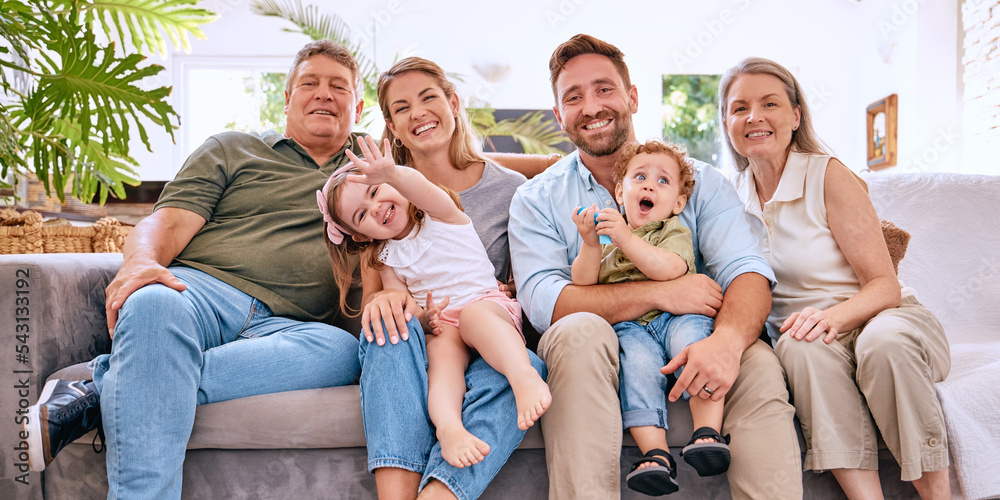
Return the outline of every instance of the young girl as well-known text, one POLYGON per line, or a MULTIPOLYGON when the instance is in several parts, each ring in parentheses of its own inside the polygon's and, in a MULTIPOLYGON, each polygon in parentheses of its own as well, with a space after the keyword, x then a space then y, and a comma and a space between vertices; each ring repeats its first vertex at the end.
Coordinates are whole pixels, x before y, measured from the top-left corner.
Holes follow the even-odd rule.
MULTIPOLYGON (((675 279, 696 271, 690 231, 675 216, 682 211, 694 186, 694 172, 683 149, 671 144, 651 141, 641 145, 626 145, 614 167, 615 197, 625 212, 625 218, 616 209, 577 208, 572 215, 583 240, 582 247, 571 268, 573 283, 579 285, 652 279, 663 281, 675 279), (599 235, 609 236, 613 243, 600 246, 599 235)), ((650 495, 662 495, 677 491, 676 465, 669 453, 666 438, 666 378, 657 370, 688 345, 706 338, 712 331, 713 319, 699 315, 674 315, 654 309, 634 321, 623 322, 613 325, 620 342, 620 391, 624 427, 628 428, 644 456, 636 462, 627 478, 627 484, 631 489, 650 495)), ((681 454, 703 477, 727 471, 729 463, 728 437, 720 436, 724 402, 696 397, 689 400, 696 431, 681 454)))
POLYGON ((336 171, 318 194, 318 204, 323 213, 335 275, 345 293, 351 279, 347 262, 348 254, 361 254, 362 264, 378 269, 384 287, 406 290, 425 307, 419 316, 424 329, 434 335, 427 337, 428 371, 428 411, 441 445, 443 459, 457 468, 479 463, 489 451, 489 445, 466 430, 460 417, 465 390, 464 373, 469 361, 468 347, 477 350, 492 367, 507 377, 516 398, 518 429, 527 430, 545 411, 552 400, 547 385, 530 365, 521 332, 521 311, 518 303, 500 291, 494 278, 494 269, 470 220, 452 197, 414 169, 395 165, 391 157, 389 140, 384 140, 384 153, 380 153, 373 138, 368 137, 360 145, 364 160, 347 151, 352 163, 336 171), (444 298, 435 304, 433 292, 444 298))

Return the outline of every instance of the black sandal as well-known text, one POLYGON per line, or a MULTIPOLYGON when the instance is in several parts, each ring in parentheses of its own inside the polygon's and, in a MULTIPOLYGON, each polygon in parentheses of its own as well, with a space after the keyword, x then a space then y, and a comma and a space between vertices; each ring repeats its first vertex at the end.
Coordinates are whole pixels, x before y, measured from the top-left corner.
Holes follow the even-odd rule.
POLYGON ((724 437, 710 427, 701 427, 694 432, 687 446, 683 448, 681 455, 687 463, 693 467, 701 477, 713 476, 726 472, 729 467, 731 459, 729 448, 730 435, 724 437), (695 443, 696 440, 705 438, 713 439, 717 442, 695 443))
POLYGON ((629 488, 635 491, 652 496, 666 495, 678 491, 679 487, 676 481, 676 463, 668 451, 660 449, 651 449, 640 459, 635 462, 626 478, 626 483, 629 488), (651 462, 658 465, 637 469, 641 464, 651 462), (660 457, 666 457, 666 462, 660 457))

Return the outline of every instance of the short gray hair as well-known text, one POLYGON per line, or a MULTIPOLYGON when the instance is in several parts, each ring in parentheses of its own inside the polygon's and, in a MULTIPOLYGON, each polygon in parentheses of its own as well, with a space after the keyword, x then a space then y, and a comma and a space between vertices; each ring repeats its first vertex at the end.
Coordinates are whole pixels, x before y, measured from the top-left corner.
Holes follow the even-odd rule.
POLYGON ((290 94, 292 82, 299 67, 307 60, 316 55, 324 55, 329 57, 348 68, 354 79, 354 90, 359 99, 363 96, 362 81, 360 73, 360 68, 352 53, 342 45, 330 40, 321 40, 308 43, 299 50, 286 77, 285 91, 290 94))

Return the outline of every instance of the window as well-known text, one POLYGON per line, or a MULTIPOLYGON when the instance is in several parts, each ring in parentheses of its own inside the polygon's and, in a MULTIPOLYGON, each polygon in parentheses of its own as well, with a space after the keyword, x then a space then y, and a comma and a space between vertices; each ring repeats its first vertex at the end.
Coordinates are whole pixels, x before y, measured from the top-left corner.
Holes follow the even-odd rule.
POLYGON ((722 159, 723 144, 718 119, 718 89, 721 75, 663 75, 663 84, 662 112, 663 120, 663 138, 668 141, 683 144, 691 157, 718 166, 722 159))
POLYGON ((182 89, 186 95, 179 96, 184 108, 181 112, 183 119, 181 130, 181 158, 186 158, 209 137, 225 130, 252 132, 274 129, 280 132, 284 132, 284 89, 287 70, 287 61, 283 59, 279 61, 257 60, 220 64, 217 58, 191 58, 181 63, 182 84, 175 87, 182 89))

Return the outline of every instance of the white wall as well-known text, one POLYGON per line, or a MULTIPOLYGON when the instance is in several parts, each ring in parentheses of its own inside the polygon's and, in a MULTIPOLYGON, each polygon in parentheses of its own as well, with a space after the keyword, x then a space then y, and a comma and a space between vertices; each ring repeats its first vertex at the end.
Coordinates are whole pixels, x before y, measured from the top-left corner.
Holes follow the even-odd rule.
MULTIPOLYGON (((957 147, 948 146, 918 167, 911 158, 922 158, 943 130, 959 127, 957 97, 957 0, 815 0, 808 2, 788 0, 723 0, 699 3, 681 1, 649 2, 622 0, 610 4, 593 0, 512 0, 505 2, 469 2, 458 0, 379 0, 368 2, 338 0, 314 2, 337 12, 354 29, 381 70, 389 67, 396 56, 421 55, 466 78, 459 93, 484 98, 496 108, 549 108, 553 105, 547 66, 551 50, 574 34, 586 32, 622 48, 641 99, 635 127, 641 139, 660 135, 661 76, 666 73, 720 73, 745 56, 767 56, 792 69, 806 90, 818 133, 849 166, 859 171, 865 167, 865 106, 888 94, 899 93, 900 169, 957 170, 957 147), (499 82, 487 82, 472 66, 492 65, 510 68, 499 82), (892 23, 891 37, 883 37, 884 23, 892 23)), ((193 41, 191 54, 175 53, 161 62, 168 69, 161 80, 175 85, 174 100, 183 96, 178 68, 193 60, 210 56, 284 58, 287 62, 307 38, 282 32, 286 22, 249 13, 250 0, 207 0, 202 5, 221 14, 219 21, 203 27, 208 39, 193 41)), ((140 158, 143 180, 171 179, 184 157, 166 138, 154 137, 154 153, 140 158)))

